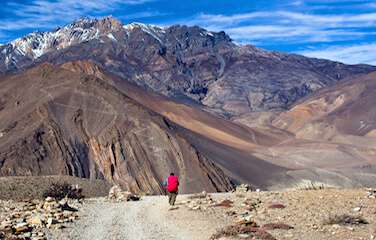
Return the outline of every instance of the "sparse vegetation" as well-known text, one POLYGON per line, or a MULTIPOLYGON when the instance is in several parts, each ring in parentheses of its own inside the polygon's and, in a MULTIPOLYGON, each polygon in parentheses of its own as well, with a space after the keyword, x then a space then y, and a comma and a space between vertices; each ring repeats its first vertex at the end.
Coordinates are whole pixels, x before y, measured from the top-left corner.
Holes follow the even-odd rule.
POLYGON ((93 180, 78 178, 70 176, 57 175, 55 176, 39 176, 17 177, 0 177, 0 200, 17 200, 22 201, 26 199, 44 199, 44 194, 50 187, 52 183, 68 183, 72 185, 79 185, 82 190, 82 194, 86 197, 91 197, 106 196, 111 186, 110 184, 105 181, 101 180, 93 180))
POLYGON ((353 216, 345 214, 341 215, 337 215, 329 216, 329 217, 325 222, 324 220, 324 224, 328 225, 332 225, 336 224, 341 225, 353 225, 368 224, 368 221, 363 218, 364 217, 358 216, 353 216))
POLYGON ((223 201, 212 206, 215 207, 224 207, 229 208, 233 206, 233 201, 229 200, 223 200, 223 201))
POLYGON ((326 189, 332 187, 323 183, 317 182, 315 182, 310 180, 306 180, 299 184, 298 184, 296 188, 300 190, 321 190, 326 189))
POLYGON ((73 199, 81 199, 84 197, 82 193, 82 189, 74 187, 68 183, 64 182, 65 183, 52 183, 48 189, 43 193, 43 197, 52 197, 58 200, 60 200, 66 197, 73 199))
POLYGON ((272 230, 279 229, 286 230, 293 229, 293 227, 289 225, 282 223, 269 223, 262 226, 262 228, 266 230, 272 230))
POLYGON ((268 208, 273 209, 282 209, 286 207, 282 204, 278 203, 273 203, 275 204, 270 204, 268 207, 268 208))
POLYGON ((209 196, 210 197, 210 195, 208 195, 204 190, 203 192, 194 194, 188 197, 190 199, 203 199, 209 196))
POLYGON ((256 227, 248 226, 236 225, 232 225, 225 228, 218 230, 210 239, 212 240, 219 239, 223 237, 228 237, 237 236, 241 234, 246 234, 249 236, 246 238, 241 238, 244 239, 249 239, 270 240, 275 240, 275 238, 270 234, 263 229, 256 227))
POLYGON ((240 193, 237 193, 235 196, 238 198, 245 198, 245 195, 240 193))

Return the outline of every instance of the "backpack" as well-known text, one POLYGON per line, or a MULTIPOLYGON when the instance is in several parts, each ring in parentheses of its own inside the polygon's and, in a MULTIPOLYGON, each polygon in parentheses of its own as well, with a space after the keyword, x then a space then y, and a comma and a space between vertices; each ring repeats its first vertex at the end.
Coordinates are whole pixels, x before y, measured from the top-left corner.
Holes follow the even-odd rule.
POLYGON ((167 191, 171 193, 172 192, 176 192, 178 190, 179 180, 178 182, 178 177, 176 176, 169 176, 167 180, 167 191))

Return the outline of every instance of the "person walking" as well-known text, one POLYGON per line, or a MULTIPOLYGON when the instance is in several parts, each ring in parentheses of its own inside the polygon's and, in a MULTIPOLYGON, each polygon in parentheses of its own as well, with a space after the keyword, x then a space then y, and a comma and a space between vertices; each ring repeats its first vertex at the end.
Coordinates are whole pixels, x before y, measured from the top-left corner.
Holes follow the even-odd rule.
POLYGON ((167 190, 168 197, 169 203, 171 207, 175 205, 175 202, 178 194, 178 190, 179 182, 178 178, 174 173, 170 173, 170 175, 167 179, 164 184, 167 190))

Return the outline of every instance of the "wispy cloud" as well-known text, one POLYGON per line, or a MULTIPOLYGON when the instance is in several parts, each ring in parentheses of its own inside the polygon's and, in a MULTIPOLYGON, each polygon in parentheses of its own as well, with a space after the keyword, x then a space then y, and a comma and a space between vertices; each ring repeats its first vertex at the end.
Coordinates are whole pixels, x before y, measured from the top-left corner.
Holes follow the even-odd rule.
POLYGON ((256 19, 257 18, 265 18, 278 20, 303 21, 299 24, 307 23, 312 24, 324 24, 327 26, 341 26, 350 24, 355 23, 361 24, 376 23, 376 12, 372 13, 352 14, 307 14, 298 12, 282 11, 267 12, 263 11, 258 12, 242 13, 243 14, 225 15, 199 14, 194 19, 190 21, 191 23, 212 24, 216 23, 227 24, 225 25, 243 22, 256 19))
MULTIPOLYGON (((16 30, 28 28, 52 28, 62 24, 72 21, 81 17, 91 17, 108 15, 114 10, 124 5, 133 5, 142 4, 154 0, 98 0, 94 1, 88 0, 83 0, 79 1, 73 0, 58 0, 54 1, 42 0, 34 0, 30 2, 20 3, 12 2, 5 5, 4 8, 7 11, 10 18, 4 19, 0 22, 0 30, 16 30)), ((147 12, 142 12, 140 16, 146 16, 147 12)))
POLYGON ((119 17, 120 20, 128 20, 133 19, 146 18, 160 16, 164 16, 168 15, 168 13, 164 13, 159 11, 141 11, 143 12, 138 12, 130 14, 127 14, 124 16, 119 17))
POLYGON ((297 52, 299 54, 306 55, 304 56, 312 57, 330 59, 350 64, 366 63, 369 64, 376 65, 376 56, 375 52, 376 48, 376 43, 369 43, 371 44, 366 44, 347 46, 335 46, 324 48, 325 49, 308 50, 297 52))
POLYGON ((341 40, 347 40, 355 37, 358 38, 368 35, 375 35, 375 31, 359 31, 360 28, 374 27, 376 23, 376 13, 348 14, 307 14, 298 12, 286 11, 278 11, 270 12, 261 11, 230 15, 221 15, 199 14, 187 24, 204 26, 215 31, 224 30, 232 36, 237 42, 252 42, 265 39, 275 39, 292 42, 327 42, 341 40))
POLYGON ((291 44, 292 43, 305 42, 327 42, 339 40, 349 40, 355 37, 363 36, 370 33, 357 32, 353 31, 347 31, 336 29, 329 29, 325 30, 312 28, 308 26, 294 26, 268 25, 260 25, 256 26, 248 26, 229 28, 228 27, 227 32, 231 37, 240 42, 256 42, 261 41, 266 39, 270 40, 272 39, 275 41, 287 41, 291 44))
POLYGON ((164 1, 156 4, 157 0, 28 0, 22 1, 8 0, 2 4, 0 20, 0 40, 4 42, 23 35, 27 32, 38 30, 47 30, 64 25, 81 17, 100 17, 108 15, 114 15, 124 22, 136 20, 165 26, 173 24, 198 25, 213 31, 226 31, 237 43, 249 43, 269 49, 295 52, 313 46, 312 50, 300 51, 306 55, 344 61, 348 63, 362 62, 376 64, 371 54, 375 45, 371 42, 376 40, 376 3, 372 0, 297 0, 287 1, 273 0, 267 1, 267 5, 261 1, 256 4, 251 1, 244 0, 240 3, 236 1, 226 1, 226 7, 222 4, 214 4, 210 5, 200 2, 213 2, 211 1, 184 1, 184 7, 175 7, 182 3, 178 0, 164 1), (244 11, 233 13, 237 9, 244 9, 244 11), (325 46, 322 50, 319 46, 325 46))

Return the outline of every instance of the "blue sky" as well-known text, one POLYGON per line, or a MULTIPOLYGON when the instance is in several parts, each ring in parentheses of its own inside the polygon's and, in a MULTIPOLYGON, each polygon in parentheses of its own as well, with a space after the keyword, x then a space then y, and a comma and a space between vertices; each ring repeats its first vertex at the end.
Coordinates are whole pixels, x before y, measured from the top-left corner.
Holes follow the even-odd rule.
POLYGON ((135 21, 165 26, 176 24, 198 25, 214 31, 224 30, 236 42, 240 44, 252 44, 266 49, 297 53, 309 56, 332 59, 352 64, 359 63, 366 63, 376 65, 376 0, 236 0, 200 0, 194 1, 166 0, 44 0, 2 0, 2 6, 0 10, 0 40, 2 44, 33 31, 42 31, 51 30, 58 26, 62 26, 81 17, 98 17, 111 15, 126 23, 135 21))

